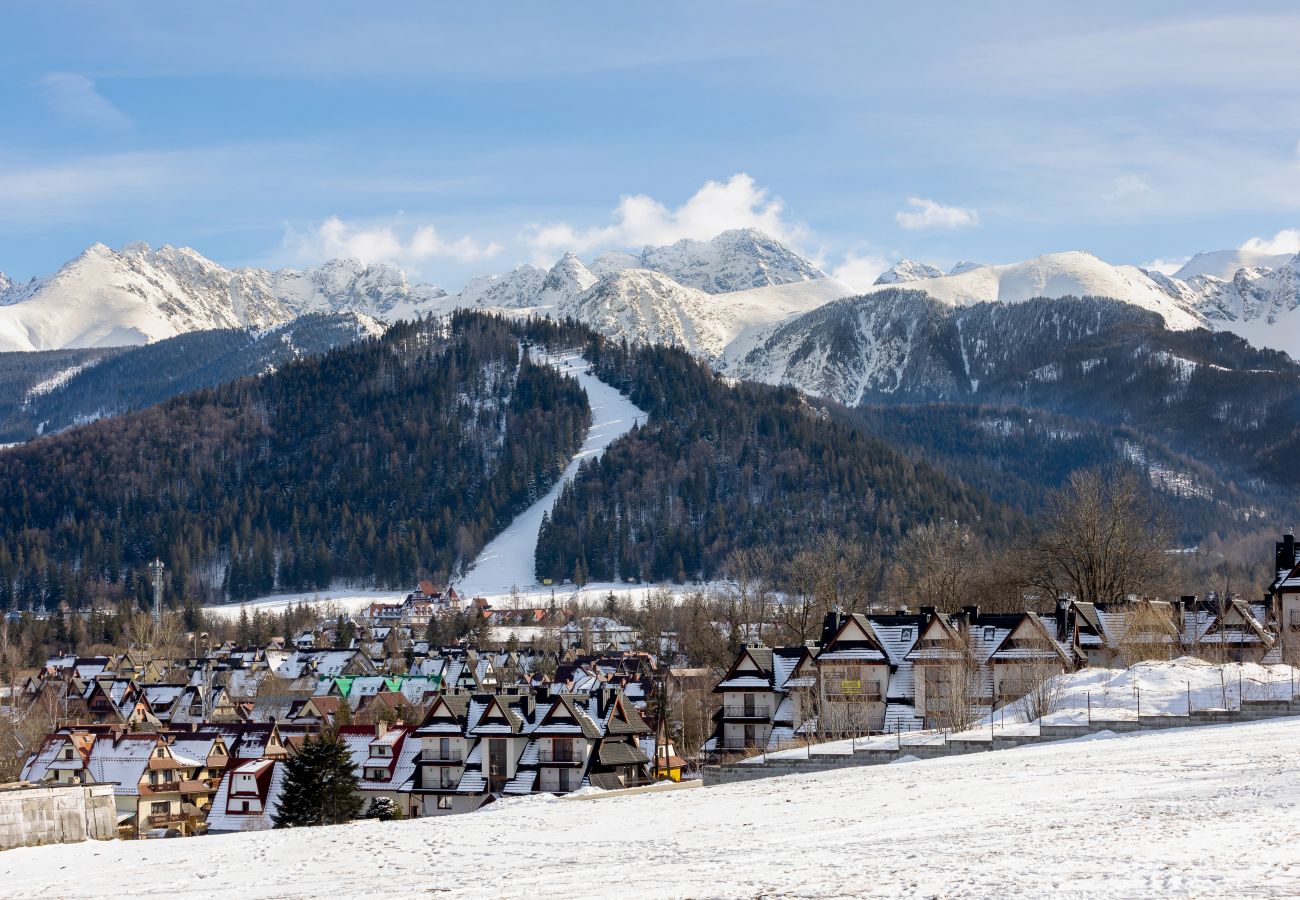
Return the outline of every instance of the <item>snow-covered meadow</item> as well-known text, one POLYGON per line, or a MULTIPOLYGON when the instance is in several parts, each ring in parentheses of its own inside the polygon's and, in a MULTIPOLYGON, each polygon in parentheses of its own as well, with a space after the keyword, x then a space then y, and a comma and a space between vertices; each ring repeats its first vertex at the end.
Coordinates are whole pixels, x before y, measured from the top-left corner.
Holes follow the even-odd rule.
POLYGON ((103 897, 172 895, 193 891, 241 897, 371 897, 425 893, 465 897, 841 897, 910 895, 956 897, 1295 896, 1300 893, 1300 779, 1296 778, 1300 720, 1290 719, 1090 739, 926 761, 822 772, 677 792, 571 802, 543 796, 504 801, 470 816, 136 843, 92 843, 11 850, 0 855, 0 895, 8 897, 103 897))

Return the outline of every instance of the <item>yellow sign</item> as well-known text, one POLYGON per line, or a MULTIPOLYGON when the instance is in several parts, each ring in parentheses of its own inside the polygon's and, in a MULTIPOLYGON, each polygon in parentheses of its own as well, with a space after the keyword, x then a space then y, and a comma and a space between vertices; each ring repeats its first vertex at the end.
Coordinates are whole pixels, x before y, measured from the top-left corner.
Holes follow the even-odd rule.
POLYGON ((846 694, 862 694, 862 681, 859 679, 845 679, 841 681, 841 693, 846 694))

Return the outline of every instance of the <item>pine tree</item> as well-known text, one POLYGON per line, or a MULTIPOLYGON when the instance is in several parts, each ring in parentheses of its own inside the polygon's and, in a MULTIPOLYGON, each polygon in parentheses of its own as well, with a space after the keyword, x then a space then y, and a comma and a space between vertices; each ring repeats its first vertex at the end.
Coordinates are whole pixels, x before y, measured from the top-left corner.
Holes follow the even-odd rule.
POLYGON ((300 749, 285 762, 286 774, 279 807, 273 818, 275 828, 310 826, 345 823, 355 818, 360 811, 362 802, 357 792, 358 780, 348 747, 333 730, 304 741, 300 749))

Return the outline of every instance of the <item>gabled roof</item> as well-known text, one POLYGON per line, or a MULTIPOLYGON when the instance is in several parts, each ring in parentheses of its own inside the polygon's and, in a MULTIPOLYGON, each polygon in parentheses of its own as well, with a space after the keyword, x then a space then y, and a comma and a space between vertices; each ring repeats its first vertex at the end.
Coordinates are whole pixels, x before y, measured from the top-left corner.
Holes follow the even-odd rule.
POLYGON ((754 690, 772 689, 774 682, 772 652, 771 648, 755 645, 745 645, 740 651, 723 679, 714 689, 714 693, 729 690, 754 690))
POLYGON ((877 637, 868 619, 861 614, 853 613, 844 616, 835 632, 817 653, 816 658, 818 662, 848 662, 889 664, 890 659, 888 654, 877 637))

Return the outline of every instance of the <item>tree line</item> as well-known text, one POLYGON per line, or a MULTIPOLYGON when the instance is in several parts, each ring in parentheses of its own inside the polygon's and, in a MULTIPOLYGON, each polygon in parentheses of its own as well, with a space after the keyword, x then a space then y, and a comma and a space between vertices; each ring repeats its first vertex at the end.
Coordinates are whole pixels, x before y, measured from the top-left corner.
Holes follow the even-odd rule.
POLYGON ((246 598, 273 591, 312 591, 338 580, 384 588, 405 587, 421 576, 441 581, 475 556, 488 539, 549 488, 585 437, 591 413, 579 384, 520 352, 521 327, 493 317, 466 313, 444 320, 397 324, 382 337, 291 362, 271 375, 242 379, 11 449, 0 456, 0 608, 82 606, 91 598, 133 598, 146 605, 151 590, 144 567, 156 556, 167 562, 168 596, 172 603, 246 598))

